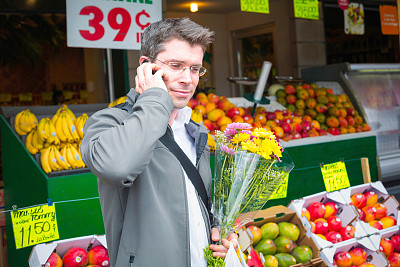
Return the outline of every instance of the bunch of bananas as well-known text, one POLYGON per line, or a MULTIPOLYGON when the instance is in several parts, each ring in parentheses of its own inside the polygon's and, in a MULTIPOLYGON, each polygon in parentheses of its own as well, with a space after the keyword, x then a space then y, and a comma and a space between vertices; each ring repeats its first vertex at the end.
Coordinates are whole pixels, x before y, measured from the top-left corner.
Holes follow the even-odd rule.
POLYGON ((45 172, 48 173, 55 171, 67 170, 71 169, 84 168, 85 165, 81 158, 80 152, 76 148, 76 147, 69 143, 66 143, 60 151, 55 145, 51 145, 47 148, 42 149, 40 158, 42 167, 45 172))
POLYGON ((109 103, 108 107, 112 107, 125 102, 127 98, 127 96, 123 96, 109 103))
POLYGON ((80 144, 83 137, 83 131, 84 125, 89 116, 84 112, 78 119, 71 110, 65 104, 57 110, 52 118, 46 117, 41 119, 38 123, 35 115, 28 110, 24 110, 17 114, 15 120, 15 129, 18 134, 27 136, 25 144, 28 151, 32 154, 41 153, 40 159, 43 170, 47 173, 54 171, 73 169, 86 167, 81 158, 80 151, 80 144))
POLYGON ((14 128, 17 133, 22 136, 27 134, 37 127, 38 123, 38 121, 35 115, 28 109, 27 109, 18 113, 15 118, 14 123, 14 128))

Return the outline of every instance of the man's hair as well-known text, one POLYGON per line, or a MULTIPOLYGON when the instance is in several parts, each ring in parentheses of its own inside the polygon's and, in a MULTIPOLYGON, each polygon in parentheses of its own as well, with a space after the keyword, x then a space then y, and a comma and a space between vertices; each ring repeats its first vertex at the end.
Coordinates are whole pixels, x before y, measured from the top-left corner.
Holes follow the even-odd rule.
POLYGON ((172 39, 176 39, 187 42, 192 45, 200 45, 204 52, 207 48, 209 44, 213 42, 214 32, 192 21, 188 18, 169 18, 151 24, 146 28, 142 36, 141 45, 141 49, 140 56, 151 56, 155 57, 164 50, 164 44, 172 39))

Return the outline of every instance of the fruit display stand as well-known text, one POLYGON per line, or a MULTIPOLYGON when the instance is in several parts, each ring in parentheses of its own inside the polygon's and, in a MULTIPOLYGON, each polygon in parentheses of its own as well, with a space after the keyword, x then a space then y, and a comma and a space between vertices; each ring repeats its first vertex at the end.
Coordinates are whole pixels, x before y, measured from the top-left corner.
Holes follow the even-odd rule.
MULTIPOLYGON (((344 162, 351 187, 364 183, 361 159, 366 158, 369 165, 369 171, 371 175, 371 181, 377 181, 377 162, 376 133, 373 131, 366 132, 354 133, 339 135, 329 135, 303 138, 286 142, 281 140, 281 144, 287 151, 294 162, 295 166, 289 175, 286 197, 269 200, 263 208, 280 205, 287 206, 291 200, 318 193, 326 190, 321 170, 321 165, 342 161, 344 162)), ((253 103, 243 98, 228 98, 231 102, 238 106, 248 107, 253 105, 253 103)), ((273 111, 277 109, 286 109, 278 103, 272 97, 268 97, 271 101, 270 105, 261 105, 268 111, 273 111)), ((213 168, 214 161, 214 157, 211 157, 211 164, 213 168)))
MULTIPOLYGON (((104 234, 104 230, 97 188, 97 179, 87 168, 81 169, 66 170, 47 174, 42 170, 37 155, 33 156, 28 152, 23 141, 24 137, 17 135, 12 127, 14 118, 17 113, 28 108, 39 118, 44 115, 48 117, 56 113, 59 106, 34 106, 30 107, 2 107, 2 116, 0 116, 1 130, 1 139, 2 167, 4 184, 5 210, 20 209, 32 206, 45 204, 49 200, 54 203, 56 212, 59 239, 64 239, 95 234, 104 234)), ((8 261, 14 266, 28 266, 28 259, 33 246, 16 249, 15 239, 11 217, 11 212, 6 212, 6 224, 8 261)), ((71 105, 70 108, 76 115, 84 113, 90 114, 107 106, 106 104, 92 104, 87 105, 71 105)))

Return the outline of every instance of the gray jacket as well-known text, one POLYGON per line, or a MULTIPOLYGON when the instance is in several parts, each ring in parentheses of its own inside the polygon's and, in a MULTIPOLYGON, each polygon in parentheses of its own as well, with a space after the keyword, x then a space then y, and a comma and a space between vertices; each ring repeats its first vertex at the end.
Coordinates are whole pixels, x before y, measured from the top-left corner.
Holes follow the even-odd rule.
MULTIPOLYGON (((82 157, 85 163, 98 178, 98 187, 110 259, 112 267, 153 266, 190 266, 190 255, 188 209, 184 171, 177 159, 159 140, 166 130, 171 131, 168 122, 173 106, 173 101, 167 92, 159 88, 152 88, 142 93, 134 105, 131 113, 119 108, 108 108, 98 111, 85 122, 84 136, 81 146, 82 157)), ((207 133, 206 128, 191 121, 186 127, 190 135, 195 139, 197 155, 197 166, 209 195, 211 191, 210 153, 207 144, 207 133)), ((210 242, 210 222, 206 208, 198 195, 210 242)), ((132 89, 128 94, 127 102, 133 103, 136 92, 132 89)))

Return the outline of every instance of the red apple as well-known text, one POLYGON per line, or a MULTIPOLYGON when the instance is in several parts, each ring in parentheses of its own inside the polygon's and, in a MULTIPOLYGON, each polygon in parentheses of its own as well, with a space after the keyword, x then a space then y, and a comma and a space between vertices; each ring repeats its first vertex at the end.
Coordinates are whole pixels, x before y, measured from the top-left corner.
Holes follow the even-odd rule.
POLYGON ((378 199, 378 198, 377 194, 373 191, 368 191, 364 193, 365 197, 366 197, 367 201, 366 205, 368 206, 371 205, 375 205, 377 203, 378 199))
POLYGON ((343 239, 339 233, 335 231, 331 231, 326 234, 325 235, 326 239, 331 242, 334 243, 342 242, 343 240, 343 239))
POLYGON ((368 222, 370 226, 373 226, 371 227, 375 228, 379 230, 382 230, 383 229, 383 225, 380 221, 374 220, 368 222))
POLYGON ((394 217, 390 216, 386 216, 384 217, 379 220, 382 225, 383 229, 385 229, 396 225, 397 224, 397 220, 394 217))
POLYGON ((328 129, 328 132, 333 135, 339 135, 340 133, 339 129, 334 127, 332 127, 328 129))
POLYGON ((400 254, 400 234, 397 234, 393 235, 390 239, 394 244, 394 250, 395 252, 399 252, 400 254))
POLYGON ((324 218, 327 219, 328 217, 336 215, 337 211, 338 211, 338 207, 336 203, 329 201, 331 202, 327 202, 323 205, 325 205, 325 213, 324 218))
POLYGON ((330 216, 327 220, 328 226, 329 224, 329 229, 330 231, 334 231, 339 232, 341 230, 342 226, 342 222, 340 218, 336 216, 330 216))
POLYGON ((267 120, 272 120, 272 121, 276 119, 276 114, 273 112, 267 112, 266 117, 267 120))
POLYGON ((288 123, 284 122, 282 126, 282 128, 284 132, 284 133, 288 133, 292 132, 292 126, 288 123))
POLYGON ((323 235, 327 234, 329 230, 329 226, 327 222, 323 219, 320 218, 315 221, 314 220, 315 228, 315 234, 319 234, 323 235))
POLYGON ((323 218, 325 214, 325 207, 323 203, 321 202, 313 202, 315 203, 311 203, 308 208, 307 208, 310 213, 310 219, 313 221, 319 218, 323 218))
POLYGON ((346 108, 347 114, 347 115, 352 116, 356 115, 355 114, 355 110, 352 108, 346 108))
POLYGON ((366 262, 367 257, 367 253, 366 252, 363 248, 359 247, 355 247, 349 251, 349 253, 351 256, 352 260, 352 264, 355 265, 360 265, 366 262))
POLYGON ((62 267, 63 262, 62 261, 60 257, 57 253, 53 252, 48 259, 45 264, 46 267, 62 267))
POLYGON ((392 254, 388 256, 388 260, 390 264, 390 267, 400 267, 400 254, 395 252, 393 253, 392 254))
POLYGON ((292 133, 292 138, 295 139, 301 139, 302 137, 300 133, 295 131, 293 132, 292 133))
POLYGON ((339 233, 340 233, 341 237, 342 235, 343 240, 348 240, 352 238, 354 238, 355 232, 355 228, 353 226, 349 225, 348 226, 342 227, 342 228, 339 233))
POLYGON ((311 227, 310 231, 313 233, 315 233, 316 227, 315 223, 311 221, 310 222, 311 227))
POLYGON ((192 109, 194 109, 198 104, 199 106, 199 101, 193 98, 191 98, 188 102, 187 106, 188 106, 192 109))
POLYGON ((94 247, 87 253, 89 266, 90 265, 96 265, 104 267, 108 267, 110 266, 110 262, 107 249, 103 246, 101 245, 94 247))
POLYGON ((351 197, 351 201, 352 205, 353 205, 359 209, 361 209, 366 206, 366 202, 367 200, 364 194, 360 193, 356 193, 358 194, 353 194, 351 197))
POLYGON ((88 261, 87 252, 83 249, 79 247, 72 247, 65 253, 62 259, 63 263, 63 267, 85 267, 88 263, 88 261))
POLYGON ((307 131, 311 130, 312 127, 311 122, 307 121, 302 121, 301 125, 303 129, 303 130, 307 131))
POLYGON ((367 222, 372 221, 376 219, 376 208, 373 206, 367 206, 362 209, 364 211, 365 215, 365 221, 367 222))
POLYGON ((252 225, 252 226, 247 227, 247 232, 248 234, 250 230, 250 235, 249 233, 250 238, 252 241, 252 245, 253 247, 258 244, 261 239, 262 235, 262 232, 260 228, 256 226, 252 225))
POLYGON ((386 216, 387 216, 387 210, 386 206, 381 203, 378 203, 374 205, 377 211, 376 214, 376 219, 378 219, 378 220, 386 216))
POLYGON ((301 131, 300 134, 301 134, 301 138, 305 138, 309 137, 309 135, 307 131, 301 131))
POLYGON ((359 219, 363 221, 365 221, 365 212, 363 210, 359 209, 357 209, 360 215, 360 218, 359 219))
POLYGON ((340 267, 348 267, 352 265, 352 260, 351 255, 347 252, 339 252, 334 255, 334 261, 335 261, 337 266, 340 267))
POLYGON ((233 108, 229 108, 226 113, 226 116, 230 117, 228 118, 232 118, 236 115, 240 115, 240 112, 238 108, 236 107, 231 107, 233 108))
POLYGON ((318 129, 318 132, 320 136, 327 135, 327 131, 323 129, 318 129))
POLYGON ((380 242, 379 251, 383 253, 387 256, 388 256, 394 252, 394 242, 388 238, 382 238, 380 242))
POLYGON ((302 217, 306 217, 308 221, 309 219, 310 221, 310 214, 308 210, 304 207, 302 209, 302 215, 301 213, 302 217))
POLYGON ((294 131, 301 132, 302 130, 302 126, 298 123, 294 123, 293 126, 294 131))

